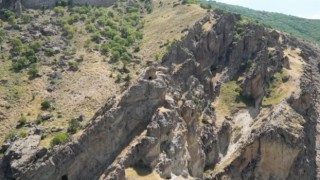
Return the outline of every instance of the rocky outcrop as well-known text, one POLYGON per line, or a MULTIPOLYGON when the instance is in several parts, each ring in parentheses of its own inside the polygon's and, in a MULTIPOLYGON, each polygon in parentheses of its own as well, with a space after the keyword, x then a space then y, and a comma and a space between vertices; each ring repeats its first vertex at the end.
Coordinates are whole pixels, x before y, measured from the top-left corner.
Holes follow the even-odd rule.
MULTIPOLYGON (((61 178, 76 179, 130 179, 127 169, 147 170, 159 174, 161 178, 204 179, 316 179, 316 128, 318 116, 318 102, 316 97, 319 87, 317 65, 319 50, 311 45, 303 43, 277 32, 266 29, 253 23, 243 23, 241 16, 216 12, 206 17, 192 28, 184 39, 174 44, 163 58, 162 63, 148 68, 137 82, 133 85, 121 96, 112 98, 95 116, 78 139, 67 144, 42 153, 40 157, 35 158, 39 150, 30 151, 28 154, 17 157, 12 155, 24 146, 11 145, 5 154, 3 166, 6 178, 29 179, 57 179, 61 178), (223 93, 221 87, 233 80, 238 88, 231 90, 238 93, 234 103, 242 103, 229 114, 219 114, 213 102, 220 99, 223 93), (282 88, 286 88, 271 105, 263 105, 263 100, 276 82, 282 88), (292 74, 283 82, 276 81, 277 75, 284 71, 292 74), (291 50, 300 48, 306 54, 302 56, 292 53, 291 50)), ((231 109, 232 104, 227 104, 231 109)))
MULTIPOLYGON (((91 179, 98 176, 113 161, 116 156, 130 141, 133 137, 144 129, 147 125, 157 107, 163 104, 166 92, 166 86, 164 82, 160 77, 156 76, 151 79, 146 75, 147 79, 141 78, 138 83, 130 88, 119 101, 112 99, 96 114, 94 120, 87 127, 79 139, 64 146, 55 149, 49 152, 43 157, 32 162, 21 162, 22 158, 11 158, 11 147, 16 147, 15 143, 11 145, 4 158, 3 167, 6 172, 12 172, 6 174, 7 178, 40 179, 58 179, 65 176, 71 179, 91 179), (19 165, 19 169, 15 167, 16 161, 19 165), (19 164, 24 163, 23 166, 19 164)), ((30 150, 30 158, 33 158, 37 155, 30 150)), ((156 69, 150 69, 145 72, 148 74, 156 69)), ((25 147, 18 147, 23 149, 25 147)))

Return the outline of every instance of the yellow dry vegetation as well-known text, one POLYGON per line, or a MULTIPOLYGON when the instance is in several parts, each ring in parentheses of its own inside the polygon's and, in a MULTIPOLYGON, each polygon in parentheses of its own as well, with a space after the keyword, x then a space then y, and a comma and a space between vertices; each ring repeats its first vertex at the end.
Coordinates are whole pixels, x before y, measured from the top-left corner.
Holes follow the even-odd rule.
POLYGON ((275 78, 270 85, 270 93, 269 97, 265 97, 262 102, 263 107, 264 106, 275 105, 279 103, 283 100, 287 98, 292 94, 296 94, 296 95, 300 94, 300 78, 303 73, 303 66, 305 63, 300 56, 301 50, 299 49, 293 49, 289 48, 285 50, 284 51, 284 55, 288 57, 289 59, 290 69, 285 69, 285 68, 280 72, 275 74, 275 78), (282 78, 286 76, 290 77, 289 78, 289 80, 285 82, 282 82, 282 78))
POLYGON ((184 36, 185 36, 187 32, 181 32, 185 29, 191 27, 198 21, 204 17, 207 12, 199 6, 194 4, 188 5, 181 5, 179 1, 166 0, 162 0, 161 3, 158 0, 153 2, 154 11, 150 14, 146 15, 144 19, 145 23, 143 31, 144 37, 140 53, 140 56, 144 58, 144 60, 154 60, 156 55, 162 57, 166 50, 166 47, 159 47, 165 44, 174 40, 174 39, 179 40, 184 36), (173 5, 178 4, 180 5, 173 5))
POLYGON ((130 167, 130 168, 125 169, 126 179, 129 180, 162 180, 162 178, 156 173, 148 169, 133 167, 135 168, 130 167))
POLYGON ((215 109, 216 112, 217 122, 221 122, 223 121, 225 116, 228 116, 234 113, 234 111, 240 108, 245 108, 246 104, 239 99, 241 88, 237 83, 236 81, 230 81, 226 83, 224 83, 221 87, 219 96, 212 104, 215 109))

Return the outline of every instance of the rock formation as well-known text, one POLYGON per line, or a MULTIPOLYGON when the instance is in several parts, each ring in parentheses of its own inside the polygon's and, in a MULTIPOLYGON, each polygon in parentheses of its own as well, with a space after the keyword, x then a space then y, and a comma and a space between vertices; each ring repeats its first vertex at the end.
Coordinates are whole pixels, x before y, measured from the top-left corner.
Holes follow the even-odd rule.
POLYGON ((127 173, 128 168, 150 170, 165 179, 173 178, 192 179, 317 179, 317 165, 316 132, 319 108, 317 98, 320 77, 318 66, 320 50, 312 45, 272 30, 266 29, 253 23, 244 23, 241 16, 216 12, 209 15, 195 25, 183 39, 174 44, 163 58, 162 62, 146 69, 139 80, 122 95, 109 100, 93 118, 91 122, 77 140, 50 150, 35 148, 37 136, 30 136, 27 140, 17 141, 11 145, 5 153, 2 164, 5 179, 52 180, 61 179, 121 179, 130 178, 127 173), (224 100, 229 82, 235 83, 238 88, 231 90, 239 94, 233 105, 224 100), (285 89, 267 104, 264 100, 275 90, 271 88, 282 88, 285 89), (278 81, 276 77, 283 72, 289 73, 278 81), (272 87, 277 81, 279 86, 272 87), (26 153, 24 149, 33 149, 26 153), (220 108, 227 105, 227 110, 220 108))

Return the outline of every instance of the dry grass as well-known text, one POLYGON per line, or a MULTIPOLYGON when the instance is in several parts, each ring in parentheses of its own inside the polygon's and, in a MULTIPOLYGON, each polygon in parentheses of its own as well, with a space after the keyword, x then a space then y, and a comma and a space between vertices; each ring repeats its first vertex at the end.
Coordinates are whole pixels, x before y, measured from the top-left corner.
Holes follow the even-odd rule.
POLYGON ((128 168, 125 170, 126 178, 128 180, 162 180, 162 178, 156 173, 148 169, 140 168, 134 167, 136 168, 128 168))
POLYGON ((280 73, 276 73, 275 75, 275 79, 270 86, 270 96, 263 99, 262 104, 263 106, 274 105, 278 104, 279 103, 283 100, 289 97, 293 93, 297 95, 300 94, 300 78, 303 72, 303 67, 304 63, 302 59, 299 55, 301 51, 300 49, 294 49, 296 50, 289 49, 285 49, 284 53, 289 59, 290 69, 285 69, 280 73), (290 77, 288 81, 286 82, 282 82, 282 78, 285 76, 289 76, 290 77))
POLYGON ((214 107, 216 111, 217 121, 224 120, 224 117, 233 114, 237 109, 246 107, 246 104, 244 103, 239 99, 241 87, 235 82, 237 81, 231 81, 222 85, 220 90, 220 94, 213 104, 214 107))
POLYGON ((154 11, 150 14, 146 15, 145 19, 145 26, 143 31, 144 35, 144 38, 140 54, 145 60, 154 60, 156 55, 159 54, 161 58, 166 49, 165 47, 160 48, 160 46, 175 39, 180 40, 187 33, 181 33, 185 29, 191 27, 206 14, 206 11, 197 5, 180 5, 173 7, 173 3, 174 4, 181 1, 163 0, 162 6, 159 5, 159 1, 154 1, 154 11))

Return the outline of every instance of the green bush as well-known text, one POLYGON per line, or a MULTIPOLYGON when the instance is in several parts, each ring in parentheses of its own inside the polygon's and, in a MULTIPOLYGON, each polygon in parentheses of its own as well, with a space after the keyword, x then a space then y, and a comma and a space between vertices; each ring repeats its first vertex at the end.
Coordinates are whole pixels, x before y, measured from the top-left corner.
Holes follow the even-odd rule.
POLYGON ((92 33, 96 32, 97 30, 97 29, 94 25, 90 23, 91 24, 87 24, 85 29, 86 29, 87 32, 92 33))
POLYGON ((46 110, 52 107, 52 103, 48 100, 44 100, 41 104, 41 108, 42 110, 46 110))
POLYGON ((16 14, 12 11, 8 9, 2 8, 4 9, 0 9, 0 17, 1 19, 6 21, 9 20, 10 17, 16 18, 16 14))
POLYGON ((75 28, 72 26, 68 24, 66 24, 63 26, 64 36, 66 36, 67 39, 72 39, 74 35, 75 31, 75 28))
POLYGON ((30 23, 32 20, 32 16, 27 14, 22 14, 20 18, 21 18, 21 23, 26 24, 30 23))
POLYGON ((19 136, 23 138, 27 137, 27 135, 28 135, 26 131, 20 131, 19 134, 19 136))
POLYGON ((135 46, 137 47, 134 47, 134 52, 139 52, 140 51, 140 47, 139 46, 135 46))
POLYGON ((24 56, 22 57, 18 60, 13 62, 12 64, 12 68, 13 70, 18 72, 19 71, 23 69, 28 67, 30 65, 30 61, 25 57, 24 56))
POLYGON ((80 14, 76 13, 71 15, 70 15, 69 19, 67 21, 71 26, 74 22, 75 23, 79 21, 81 17, 80 14))
POLYGON ((19 125, 24 125, 27 121, 27 119, 22 113, 18 121, 19 125))
POLYGON ((111 48, 107 45, 109 44, 105 44, 101 45, 101 53, 105 55, 107 55, 109 53, 110 49, 111 48))
POLYGON ((11 139, 16 136, 17 133, 15 131, 11 130, 5 137, 5 140, 7 140, 11 139))
POLYGON ((65 8, 61 6, 57 6, 54 8, 54 12, 58 15, 63 15, 65 11, 65 8))
POLYGON ((43 121, 41 115, 38 115, 36 120, 35 121, 36 124, 38 125, 42 123, 43 121))
POLYGON ((70 61, 68 62, 69 68, 69 69, 73 71, 77 71, 79 68, 79 63, 75 61, 70 61))
POLYGON ((37 40, 33 42, 30 46, 35 52, 38 52, 41 48, 43 44, 44 43, 40 40, 37 40))
POLYGON ((28 72, 28 73, 31 79, 32 78, 36 78, 38 76, 39 72, 39 68, 38 64, 32 64, 28 72))
POLYGON ((1 29, 0 30, 0 46, 5 40, 6 36, 5 32, 1 29))
POLYGON ((107 21, 108 20, 104 17, 99 17, 97 21, 97 23, 101 26, 102 26, 106 25, 107 21))
POLYGON ((44 54, 49 57, 51 57, 55 55, 55 54, 52 48, 48 48, 44 49, 44 54))
POLYGON ((182 0, 182 4, 194 4, 199 2, 199 0, 182 0))
POLYGON ((119 35, 119 32, 109 27, 105 27, 105 29, 100 33, 104 36, 112 39, 116 36, 119 35))
POLYGON ((125 39, 119 36, 115 36, 113 39, 116 43, 123 46, 127 46, 128 45, 128 41, 125 39))
POLYGON ((145 8, 146 8, 148 14, 152 13, 153 9, 152 5, 150 4, 146 4, 145 8))
POLYGON ((51 147, 55 147, 53 146, 64 144, 68 142, 69 140, 69 135, 65 133, 60 133, 58 134, 51 140, 50 145, 51 147))
POLYGON ((106 25, 110 27, 115 30, 118 30, 119 28, 118 24, 113 20, 112 19, 108 19, 106 23, 106 25))
POLYGON ((69 121, 69 125, 67 131, 67 132, 71 134, 75 134, 76 132, 82 128, 82 126, 78 119, 71 119, 73 120, 69 121))
POLYGON ((57 24, 62 27, 68 23, 66 19, 61 17, 62 18, 58 18, 57 20, 57 24))
POLYGON ((131 56, 127 53, 126 52, 122 54, 122 59, 126 61, 131 61, 132 57, 131 59, 131 56))
POLYGON ((120 52, 116 51, 113 51, 112 54, 111 60, 114 62, 118 61, 120 57, 120 52))
POLYGON ((100 43, 102 38, 100 33, 95 33, 91 36, 91 40, 94 42, 95 42, 99 44, 100 43))
POLYGON ((72 4, 72 1, 70 0, 59 0, 57 1, 56 2, 56 6, 67 6, 72 4))

